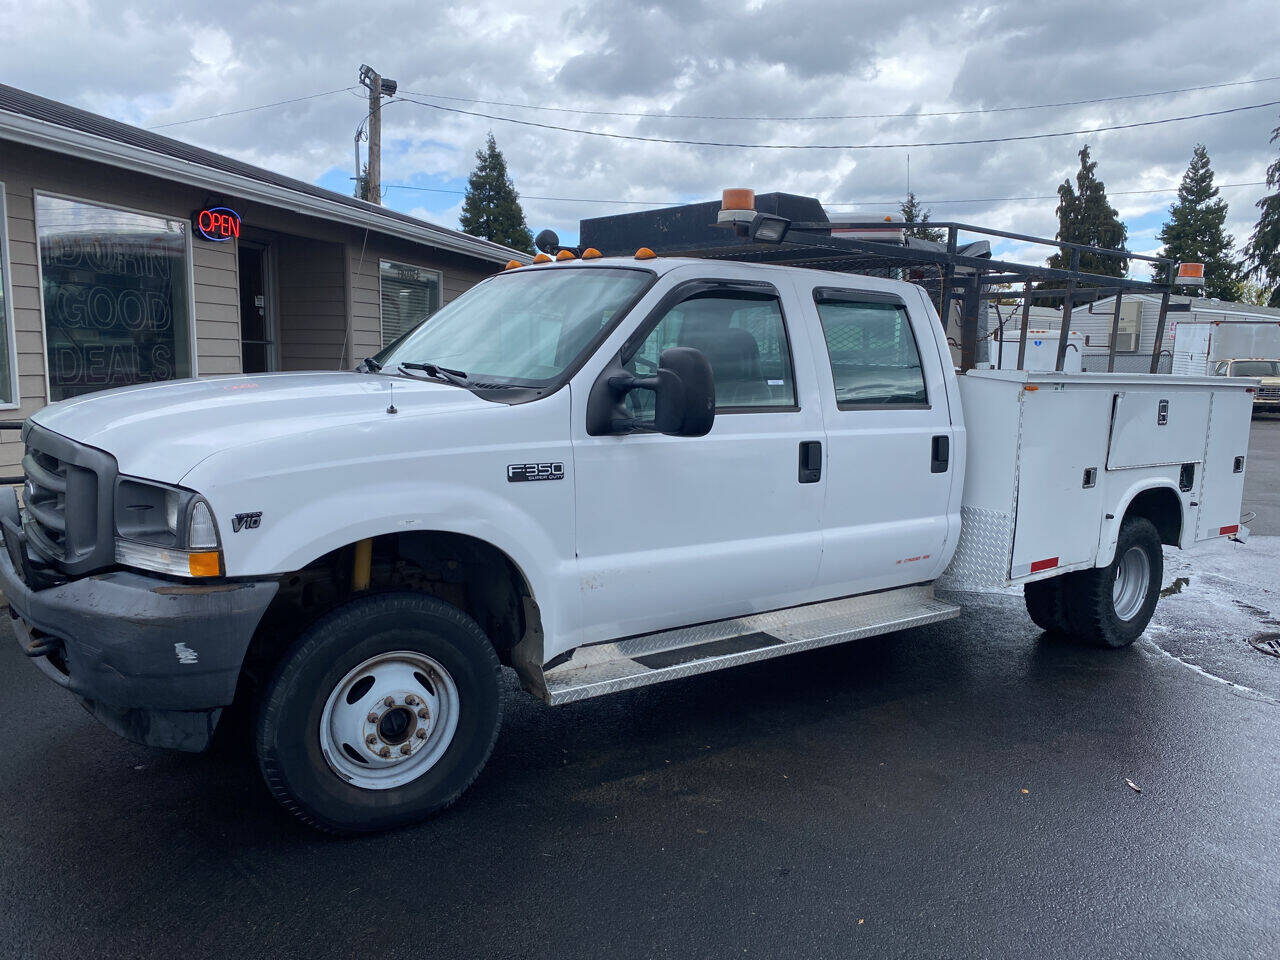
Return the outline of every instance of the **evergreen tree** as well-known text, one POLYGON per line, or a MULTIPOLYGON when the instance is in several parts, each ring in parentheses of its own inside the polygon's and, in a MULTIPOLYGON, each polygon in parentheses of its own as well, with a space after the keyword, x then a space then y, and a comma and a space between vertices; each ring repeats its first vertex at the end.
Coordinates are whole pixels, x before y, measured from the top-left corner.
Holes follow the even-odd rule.
POLYGON ((364 163, 361 172, 356 180, 354 194, 356 198, 368 201, 370 200, 370 188, 368 163, 364 163))
MULTIPOLYGON (((1280 307, 1280 156, 1267 169, 1266 184, 1273 192, 1256 203, 1261 212, 1253 234, 1244 251, 1245 266, 1251 276, 1271 288, 1268 305, 1280 307)), ((1274 143, 1280 140, 1280 126, 1272 132, 1270 142, 1274 143)))
POLYGON ((494 136, 489 132, 486 147, 476 152, 476 166, 470 176, 459 224, 463 231, 523 251, 532 252, 533 241, 502 153, 497 148, 494 136))
POLYGON ((906 200, 900 206, 900 210, 905 226, 905 235, 935 242, 941 242, 946 238, 945 230, 928 226, 931 212, 923 207, 917 200, 914 192, 909 192, 906 200))
MULTIPOLYGON (((1214 176, 1204 144, 1197 144, 1178 191, 1177 202, 1169 209, 1169 217, 1157 237, 1163 245, 1161 255, 1177 262, 1200 262, 1205 264, 1205 296, 1225 300, 1235 300, 1239 294, 1239 268, 1230 256, 1235 240, 1224 232, 1228 209, 1213 182, 1214 176)), ((1159 282, 1165 280, 1163 268, 1157 267, 1153 269, 1153 279, 1159 282)))
MULTIPOLYGON (((1069 179, 1058 187, 1059 203, 1056 210, 1059 221, 1057 240, 1118 250, 1124 249, 1127 239, 1127 228, 1107 199, 1103 182, 1096 177, 1097 162, 1090 159, 1090 150, 1086 144, 1079 152, 1081 164, 1073 185, 1069 179)), ((1083 272, 1120 277, 1126 276, 1128 266, 1127 259, 1086 252, 1081 252, 1078 268, 1083 272)), ((1049 257, 1048 265, 1053 268, 1069 269, 1071 254, 1060 252, 1049 257)), ((1059 281, 1048 281, 1053 286, 1061 286, 1059 281)))

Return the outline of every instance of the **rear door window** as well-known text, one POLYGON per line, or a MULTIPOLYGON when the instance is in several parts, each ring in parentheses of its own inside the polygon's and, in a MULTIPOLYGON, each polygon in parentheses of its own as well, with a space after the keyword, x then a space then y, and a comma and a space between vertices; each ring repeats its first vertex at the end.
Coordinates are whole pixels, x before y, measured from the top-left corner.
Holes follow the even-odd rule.
POLYGON ((878 407, 913 408, 928 406, 928 397, 919 352, 905 305, 858 294, 820 290, 815 292, 815 301, 825 337, 839 409, 852 409, 878 407))

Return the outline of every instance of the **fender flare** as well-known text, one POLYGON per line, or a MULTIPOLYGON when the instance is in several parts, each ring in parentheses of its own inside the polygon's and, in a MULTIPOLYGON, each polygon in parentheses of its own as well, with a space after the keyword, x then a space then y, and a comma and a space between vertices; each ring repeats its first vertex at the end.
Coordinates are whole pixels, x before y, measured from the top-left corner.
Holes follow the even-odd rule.
POLYGON ((1095 567, 1107 567, 1114 559, 1120 528, 1124 518, 1138 495, 1153 489, 1167 489, 1174 495, 1181 507, 1179 547, 1184 538, 1187 525, 1186 506, 1176 486, 1164 477, 1149 477, 1133 483, 1125 490, 1114 513, 1104 515, 1100 529, 1098 550, 1095 559, 1095 567))

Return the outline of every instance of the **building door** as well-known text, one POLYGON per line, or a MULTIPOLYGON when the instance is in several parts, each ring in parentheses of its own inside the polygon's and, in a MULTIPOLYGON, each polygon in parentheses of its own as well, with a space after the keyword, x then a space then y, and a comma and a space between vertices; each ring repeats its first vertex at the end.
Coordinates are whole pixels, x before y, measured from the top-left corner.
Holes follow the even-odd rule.
POLYGON ((268 250, 264 245, 241 242, 239 246, 240 312, 241 323, 242 371, 247 374, 276 370, 274 307, 268 250))

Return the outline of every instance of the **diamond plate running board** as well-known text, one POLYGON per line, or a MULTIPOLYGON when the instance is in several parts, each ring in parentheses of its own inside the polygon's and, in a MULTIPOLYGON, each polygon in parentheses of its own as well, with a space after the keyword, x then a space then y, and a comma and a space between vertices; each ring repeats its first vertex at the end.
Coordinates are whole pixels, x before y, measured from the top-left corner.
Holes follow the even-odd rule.
POLYGON ((544 671, 545 699, 552 705, 573 702, 630 688, 717 670, 787 654, 942 621, 958 616, 961 608, 935 598, 931 584, 898 589, 639 636, 620 641, 577 648, 570 660, 544 671))

